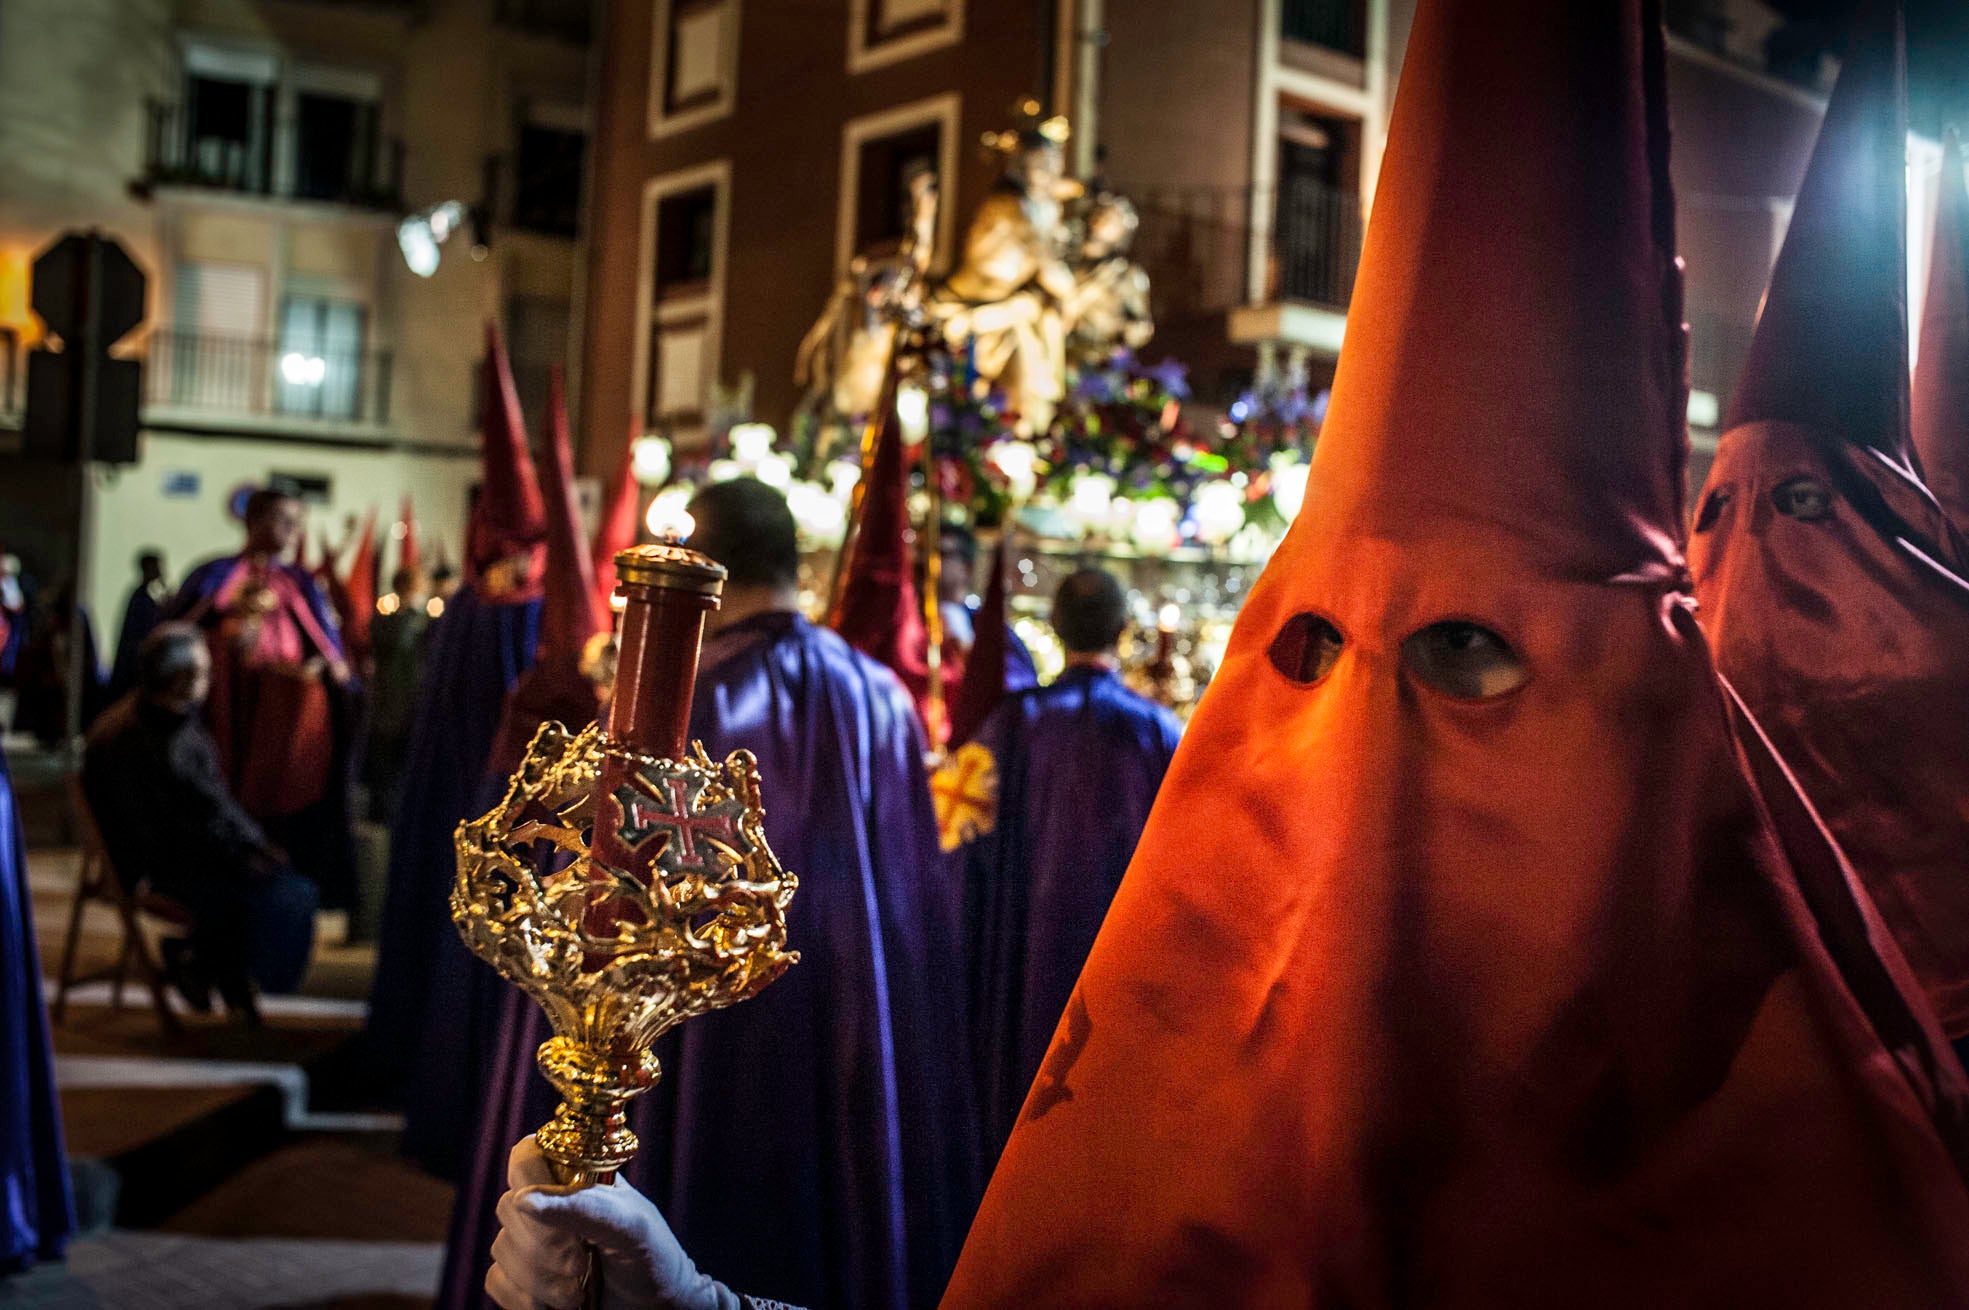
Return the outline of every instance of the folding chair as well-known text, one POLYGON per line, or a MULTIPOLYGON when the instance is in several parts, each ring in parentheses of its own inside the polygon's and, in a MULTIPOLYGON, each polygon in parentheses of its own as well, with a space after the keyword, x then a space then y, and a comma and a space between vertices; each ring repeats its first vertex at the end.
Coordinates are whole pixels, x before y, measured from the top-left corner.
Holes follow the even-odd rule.
POLYGON ((187 931, 195 921, 180 903, 139 887, 135 892, 126 891, 111 862, 78 776, 72 774, 65 782, 82 854, 80 872, 64 940, 51 1016, 57 1024, 65 1022, 68 994, 73 987, 96 981, 110 980, 112 1010, 121 1011, 126 978, 133 970, 148 990, 161 1027, 168 1036, 180 1035, 184 1029, 168 1000, 163 968, 154 954, 141 920, 146 916, 187 931), (88 904, 99 903, 113 910, 122 926, 122 941, 114 965, 86 973, 77 972, 82 921, 88 904))

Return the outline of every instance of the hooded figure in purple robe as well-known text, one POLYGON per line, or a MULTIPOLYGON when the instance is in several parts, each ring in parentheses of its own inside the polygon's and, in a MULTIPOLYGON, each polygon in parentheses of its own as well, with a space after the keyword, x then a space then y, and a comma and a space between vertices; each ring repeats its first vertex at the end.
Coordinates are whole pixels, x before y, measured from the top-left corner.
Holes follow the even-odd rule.
MULTIPOLYGON (((710 487, 690 507, 698 525, 690 543, 729 569, 725 599, 703 651, 690 732, 715 758, 743 748, 758 758, 768 841, 801 885, 788 912, 789 941, 801 961, 754 1001, 683 1024, 658 1045, 663 1077, 629 1112, 642 1149, 624 1175, 659 1204, 702 1267, 754 1294, 806 1306, 888 1310, 936 1303, 982 1190, 965 1050, 957 890, 943 875, 923 762, 924 731, 895 675, 794 610, 798 555, 793 521, 779 493, 748 479, 710 487)), ((460 1190, 439 1306, 480 1306, 510 1143, 548 1118, 557 1099, 533 1066, 536 1047, 550 1034, 536 1007, 513 992, 513 1025, 481 1131, 472 1177, 460 1190)))
POLYGON ((75 1223, 41 987, 41 966, 33 929, 30 892, 21 834, 4 755, 0 755, 0 1277, 21 1271, 37 1261, 59 1259, 75 1223))
MULTIPOLYGON (((442 1023, 456 1001, 437 990, 435 963, 453 950, 468 961, 450 919, 448 897, 455 869, 453 833, 459 822, 481 811, 487 768, 509 691, 534 661, 541 625, 546 510, 528 447, 510 369, 497 335, 489 333, 481 441, 483 482, 470 519, 466 579, 450 597, 432 628, 403 766, 402 792, 390 839, 389 875, 366 1033, 369 1068, 384 1093, 400 1093, 419 1066, 419 1049, 435 1015, 442 1023)), ((434 1171, 456 1175, 462 1153, 424 1152, 413 1138, 405 1148, 434 1171)))
POLYGON ((1063 579, 1053 607, 1053 625, 1067 653, 1067 668, 1050 684, 1003 696, 972 740, 959 748, 933 778, 942 841, 950 856, 952 880, 964 887, 971 1029, 984 1160, 995 1160, 1017 1116, 1131 857, 1182 730, 1173 713, 1122 685, 1114 649, 1128 621, 1125 595, 1111 574, 1088 567, 1063 579))
MULTIPOLYGON (((584 666, 591 639, 608 631, 609 615, 600 605, 575 491, 570 435, 558 369, 550 381, 548 444, 541 470, 548 525, 538 639, 532 662, 514 681, 467 815, 472 818, 494 808, 541 723, 552 720, 577 731, 595 719, 599 705, 598 690, 584 666)), ((450 925, 448 901, 439 902, 445 928, 430 942, 423 1032, 412 1051, 411 1075, 405 1086, 403 1152, 429 1170, 454 1181, 465 1175, 472 1161, 477 1126, 510 1021, 505 1004, 513 988, 473 954, 450 925)), ((431 851, 432 866, 418 886, 448 893, 449 884, 431 876, 432 870, 456 868, 431 851)))

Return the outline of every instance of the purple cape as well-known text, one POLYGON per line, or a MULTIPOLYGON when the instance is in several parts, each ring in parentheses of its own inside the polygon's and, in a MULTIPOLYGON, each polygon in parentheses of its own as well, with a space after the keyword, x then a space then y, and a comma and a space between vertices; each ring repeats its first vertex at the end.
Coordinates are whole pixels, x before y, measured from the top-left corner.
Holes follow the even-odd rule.
POLYGON ((1113 672, 1071 667, 1050 685, 1006 696, 974 739, 993 755, 999 784, 995 826, 952 853, 953 878, 965 888, 973 1034, 984 1159, 995 1160, 1018 1114, 1103 919, 1130 861, 1181 731, 1171 712, 1127 689, 1113 672))
POLYGON ((39 1260, 59 1259, 75 1223, 41 987, 41 966, 32 924, 31 899, 23 845, 4 755, 0 755, 0 1276, 16 1272, 39 1260))
POLYGON ((390 840, 389 878, 368 1020, 368 1054, 380 1085, 394 1091, 410 1086, 414 1111, 403 1142, 406 1153, 442 1174, 455 1177, 469 1153, 471 1108, 477 1100, 477 1073, 488 1060, 486 1015, 464 1012, 459 1003, 468 992, 494 994, 472 985, 474 971, 483 968, 465 949, 450 919, 448 896, 456 872, 453 832, 459 822, 482 811, 487 763, 508 689, 535 658, 541 601, 489 602, 468 584, 456 590, 431 631, 403 765, 402 793, 390 840), (473 1083, 467 1092, 456 1083, 469 1075, 473 1083))
MULTIPOLYGON (((770 845, 801 882, 787 919, 800 962, 756 999, 688 1023, 662 1041, 663 1079, 630 1112, 643 1149, 626 1175, 659 1205, 699 1267, 742 1292, 818 1308, 931 1306, 938 1300, 981 1191, 968 1082, 956 1053, 964 1050, 956 891, 941 875, 919 723, 894 676, 829 632, 791 614, 769 614, 739 623, 707 644, 690 731, 716 758, 742 747, 758 757, 770 845)), ((549 1034, 536 1007, 511 993, 511 1025, 484 1117, 472 1179, 461 1187, 439 1305, 478 1307, 510 1145, 545 1121, 557 1099, 533 1067, 534 1049, 549 1034)))
MULTIPOLYGON (((164 617, 181 620, 215 597, 230 575, 240 556, 236 554, 206 561, 193 569, 184 579, 174 596, 165 607, 164 617)), ((345 656, 335 615, 314 576, 306 570, 292 563, 280 562, 273 566, 296 583, 328 645, 318 653, 327 657, 339 659, 345 656)))

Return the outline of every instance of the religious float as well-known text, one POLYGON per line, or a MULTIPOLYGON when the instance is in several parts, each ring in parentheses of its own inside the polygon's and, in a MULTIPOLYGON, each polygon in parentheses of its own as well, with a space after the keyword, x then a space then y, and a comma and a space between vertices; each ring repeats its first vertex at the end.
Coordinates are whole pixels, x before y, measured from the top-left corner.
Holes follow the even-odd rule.
MULTIPOLYGON (((908 234, 892 257, 856 259, 798 349, 795 372, 805 397, 786 434, 754 421, 714 425, 709 447, 685 468, 660 433, 637 440, 635 466, 644 484, 663 483, 647 513, 653 533, 669 529, 698 482, 753 475, 785 491, 809 552, 808 610, 826 614, 843 544, 851 541, 875 422, 892 404, 914 459, 911 503, 920 576, 935 575, 935 554, 988 567, 998 538, 1009 533, 1008 605, 1043 678, 1057 672, 1062 656, 1044 616, 1058 579, 1085 563, 1101 563, 1127 582, 1136 625, 1122 652, 1136 686, 1185 714, 1215 669, 1243 595, 1299 508, 1325 397, 1285 383, 1260 386, 1219 412, 1192 403, 1183 365, 1170 359, 1150 364, 1140 353, 1153 337, 1147 273, 1129 257, 1138 215, 1126 197, 1065 174, 1066 123, 1024 103, 1020 127, 985 136, 1005 168, 969 223, 953 270, 939 277, 929 267, 940 197, 930 172, 911 179, 908 234)), ((984 576, 959 573, 943 590, 946 604, 985 588, 984 576)), ((936 587, 925 586, 926 617, 935 630, 936 587)))

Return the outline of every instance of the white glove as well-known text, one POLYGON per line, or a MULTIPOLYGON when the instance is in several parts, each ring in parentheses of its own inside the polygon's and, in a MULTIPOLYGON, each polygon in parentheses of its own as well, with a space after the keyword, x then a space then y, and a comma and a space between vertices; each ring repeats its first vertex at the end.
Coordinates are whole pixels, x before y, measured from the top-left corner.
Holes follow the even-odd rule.
POLYGON ((487 1294, 504 1310, 583 1310, 591 1246, 603 1310, 741 1310, 741 1299, 718 1282, 698 1272, 655 1205, 625 1182, 577 1189, 554 1184, 551 1165, 530 1134, 511 1150, 508 1171, 509 1190, 499 1200, 496 1212, 502 1226, 492 1246, 493 1264, 486 1281, 487 1294))

